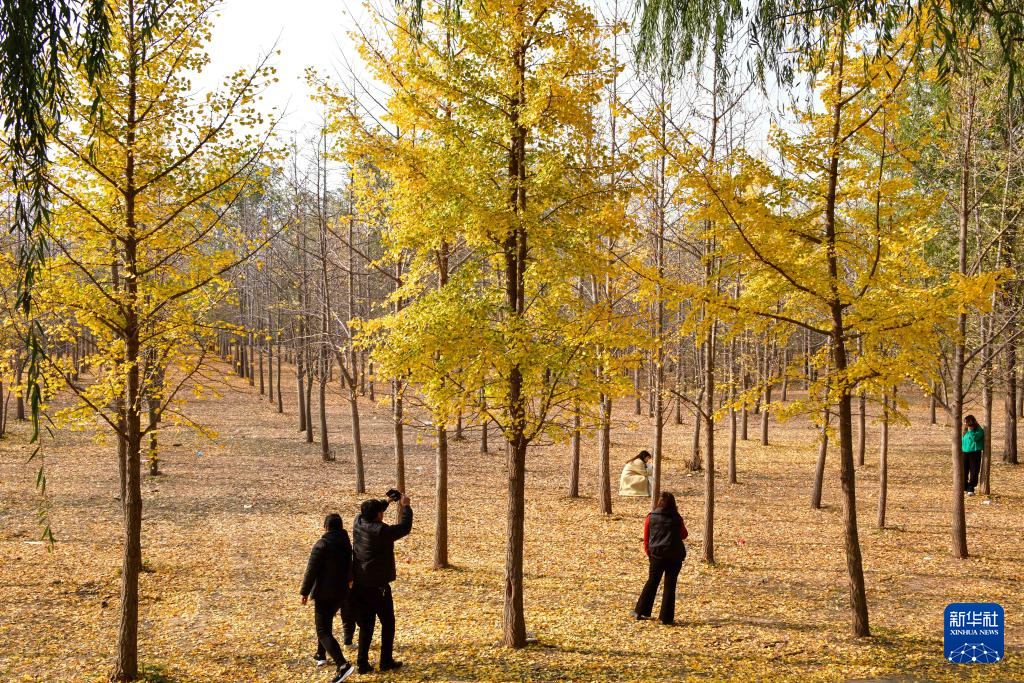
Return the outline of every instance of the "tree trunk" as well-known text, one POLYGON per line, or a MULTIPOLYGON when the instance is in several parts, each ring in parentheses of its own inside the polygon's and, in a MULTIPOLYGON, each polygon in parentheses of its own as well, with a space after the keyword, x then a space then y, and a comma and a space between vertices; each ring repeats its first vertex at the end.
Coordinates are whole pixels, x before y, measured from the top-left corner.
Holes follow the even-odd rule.
POLYGON ((1017 398, 1018 388, 1017 384, 1016 353, 1015 342, 1011 341, 1006 346, 1005 354, 1006 360, 1006 392, 1004 400, 1004 433, 1003 462, 1009 464, 1018 464, 1018 427, 1017 398))
POLYGON ((392 382, 393 426, 393 434, 395 461, 395 472, 396 488, 402 492, 406 491, 405 474, 404 443, 403 404, 401 380, 395 378, 392 382))
POLYGON ((489 451, 489 424, 490 420, 486 413, 487 403, 485 392, 482 388, 480 391, 480 402, 482 418, 481 421, 480 453, 486 455, 489 451))
POLYGON ((361 441, 360 420, 358 404, 358 388, 353 377, 349 379, 348 395, 352 427, 353 449, 355 472, 355 493, 360 494, 365 494, 366 490, 362 445, 361 441))
POLYGON ((304 394, 305 409, 306 418, 305 443, 314 443, 314 430, 312 416, 312 396, 313 376, 311 362, 307 362, 310 367, 306 375, 306 380, 304 394))
POLYGON ((612 399, 602 394, 599 399, 600 421, 598 438, 599 456, 598 489, 597 496, 600 512, 604 514, 612 514, 610 457, 611 438, 610 434, 611 428, 612 399))
POLYGON ((771 380, 766 377, 766 382, 764 390, 760 418, 760 442, 762 446, 768 446, 768 439, 769 405, 770 407, 772 389, 771 380))
POLYGON ((329 444, 326 400, 327 376, 326 367, 322 367, 323 373, 319 380, 318 404, 319 412, 320 451, 323 462, 328 462, 334 460, 329 444))
MULTIPOLYGON (((18 391, 16 398, 16 419, 19 421, 26 421, 25 400, 25 391, 18 391)), ((16 370, 16 384, 19 388, 22 384, 24 372, 24 362, 19 360, 16 370)))
POLYGON ((300 349, 295 350, 297 392, 296 396, 297 400, 298 416, 298 430, 303 433, 306 429, 307 417, 305 406, 304 387, 304 370, 302 360, 303 355, 300 349))
POLYGON ((859 395, 859 413, 857 455, 857 466, 864 466, 865 462, 866 438, 866 395, 862 390, 859 395))
POLYGON ((441 426, 436 428, 437 441, 436 446, 435 474, 436 516, 433 567, 437 569, 443 569, 449 567, 448 551, 448 445, 447 430, 441 426))
POLYGON ((568 492, 568 497, 573 498, 579 497, 579 480, 581 445, 581 418, 578 404, 574 406, 572 428, 572 432, 570 442, 570 458, 568 492))
POLYGON ((879 457, 879 485, 877 526, 880 530, 885 528, 886 517, 888 462, 889 428, 889 402, 888 391, 883 396, 883 408, 879 457))
MULTIPOLYGON (((274 370, 274 352, 273 339, 272 337, 267 340, 267 350, 268 372, 267 382, 268 400, 272 405, 275 401, 274 370)), ((261 371, 261 384, 262 382, 262 369, 261 371)))
POLYGON ((259 393, 262 397, 266 392, 264 378, 264 355, 263 344, 257 345, 258 363, 259 393))
MULTIPOLYGON (((692 472, 696 472, 701 471, 703 465, 700 445, 701 441, 701 432, 703 421, 699 411, 694 411, 694 422, 691 445, 691 454, 690 459, 687 464, 687 469, 692 472)), ((704 402, 704 391, 701 387, 696 404, 701 407, 704 402)))
POLYGON ((818 447, 818 455, 811 497, 811 507, 814 509, 821 509, 824 476, 828 447, 829 436, 828 431, 830 419, 830 411, 826 400, 822 418, 822 427, 818 447))
MULTIPOLYGON (((844 544, 847 564, 853 636, 870 637, 866 592, 857 522, 851 396, 849 387, 840 385, 838 410, 840 451, 840 465, 843 501, 844 544)), ((844 378, 848 365, 846 342, 845 308, 839 294, 840 271, 837 253, 836 202, 839 173, 839 145, 842 109, 846 101, 841 97, 835 103, 832 127, 832 152, 829 160, 828 183, 825 212, 826 251, 832 300, 829 305, 832 320, 831 337, 832 364, 837 377, 844 378)), ((837 93, 841 96, 843 91, 843 71, 845 52, 845 34, 839 42, 837 63, 838 79, 837 93)), ((768 408, 766 400, 765 412, 767 417, 768 408)))
POLYGON ((633 370, 634 388, 634 414, 638 416, 643 414, 642 413, 641 383, 640 378, 641 370, 643 366, 642 361, 640 365, 633 370))
MULTIPOLYGON (((961 440, 962 432, 964 392, 964 375, 966 363, 966 349, 967 317, 966 312, 960 312, 957 317, 958 333, 955 341, 952 371, 950 416, 952 423, 950 430, 952 470, 951 551, 955 558, 966 558, 968 554, 964 502, 964 485, 963 456, 961 440)), ((967 275, 967 239, 972 201, 970 179, 973 171, 971 161, 973 137, 974 94, 972 85, 966 98, 967 120, 961 131, 962 141, 959 198, 958 272, 962 276, 967 275)))
POLYGON ((276 332, 277 348, 277 365, 276 378, 277 400, 277 411, 279 414, 283 414, 283 396, 281 387, 282 361, 282 352, 280 336, 280 332, 276 332))

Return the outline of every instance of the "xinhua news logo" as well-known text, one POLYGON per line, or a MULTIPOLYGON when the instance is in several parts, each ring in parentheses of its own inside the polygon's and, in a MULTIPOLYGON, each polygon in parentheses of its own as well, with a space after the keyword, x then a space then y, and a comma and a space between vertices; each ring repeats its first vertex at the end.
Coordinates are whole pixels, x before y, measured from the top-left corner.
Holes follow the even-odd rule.
POLYGON ((945 627, 944 646, 946 659, 953 664, 997 663, 1004 657, 1005 612, 1000 605, 995 603, 953 603, 946 607, 944 617, 945 627))

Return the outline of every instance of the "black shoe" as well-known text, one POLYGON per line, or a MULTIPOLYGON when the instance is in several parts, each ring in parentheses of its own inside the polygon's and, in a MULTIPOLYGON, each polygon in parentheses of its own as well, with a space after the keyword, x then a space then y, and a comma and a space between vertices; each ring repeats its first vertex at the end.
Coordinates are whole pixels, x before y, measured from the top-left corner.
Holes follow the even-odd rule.
POLYGON ((358 673, 362 675, 363 674, 372 673, 374 670, 374 666, 367 664, 358 664, 357 669, 358 673))
POLYGON ((337 668, 336 674, 330 683, 341 683, 347 679, 351 674, 355 672, 355 668, 349 663, 345 663, 337 668))
POLYGON ((382 672, 393 670, 396 670, 402 667, 403 663, 401 661, 394 660, 384 663, 382 662, 379 666, 379 671, 382 672))
POLYGON ((352 647, 353 645, 353 640, 351 639, 347 639, 349 640, 344 640, 343 645, 346 647, 352 647))
POLYGON ((660 620, 663 625, 670 626, 674 626, 676 622, 673 620, 667 620, 669 621, 664 620, 660 620))

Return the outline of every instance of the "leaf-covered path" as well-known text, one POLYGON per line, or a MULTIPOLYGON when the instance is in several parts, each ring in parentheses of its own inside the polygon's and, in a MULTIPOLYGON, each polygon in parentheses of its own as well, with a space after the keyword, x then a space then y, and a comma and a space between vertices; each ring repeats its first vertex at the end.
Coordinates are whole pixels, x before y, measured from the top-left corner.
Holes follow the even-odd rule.
MULTIPOLYGON (((850 638, 835 456, 828 465, 824 511, 811 510, 808 502, 816 452, 813 429, 800 420, 772 426, 772 446, 740 443, 739 485, 729 486, 720 471, 716 525, 718 566, 700 564, 703 475, 687 475, 683 465, 691 440, 689 425, 667 427, 666 489, 680 493, 692 550, 681 574, 676 628, 629 620, 627 615, 647 573, 640 542, 645 501, 616 498, 611 518, 596 513, 596 446, 585 441, 581 500, 565 498, 567 447, 561 444, 534 447, 527 462, 526 625, 539 642, 518 653, 499 648, 505 521, 504 453, 479 454, 475 430, 451 446, 450 571, 431 570, 433 457, 430 442, 407 435, 408 486, 417 516, 413 534, 398 545, 399 578, 395 586, 401 680, 681 679, 824 680, 885 678, 1024 680, 1023 584, 1024 468, 993 465, 993 499, 967 499, 971 560, 949 559, 947 430, 928 426, 921 411, 913 428, 894 428, 890 458, 888 530, 875 531, 877 432, 869 419, 868 464, 858 471, 859 513, 874 637, 863 642, 850 638), (1007 609, 1007 656, 1002 664, 972 667, 943 661, 942 610, 949 601, 992 601, 1007 609)), ((196 402, 191 413, 219 433, 214 441, 183 432, 163 434, 165 475, 145 479, 140 657, 151 681, 327 681, 327 671, 313 669, 312 612, 298 603, 298 581, 325 512, 340 511, 349 529, 360 497, 354 495, 347 412, 335 395, 330 421, 337 462, 321 463, 316 444, 302 444, 290 402, 281 416, 242 382, 229 378, 224 398, 196 402)), ((115 637, 122 534, 114 446, 67 433, 46 445, 50 515, 58 542, 52 554, 39 542, 34 464, 26 464, 25 431, 21 429, 0 444, 0 681, 101 680, 110 668, 115 637)), ((380 496, 393 482, 388 411, 362 402, 369 493, 380 496)), ((622 403, 613 436, 614 471, 647 440, 648 418, 634 418, 622 403)))

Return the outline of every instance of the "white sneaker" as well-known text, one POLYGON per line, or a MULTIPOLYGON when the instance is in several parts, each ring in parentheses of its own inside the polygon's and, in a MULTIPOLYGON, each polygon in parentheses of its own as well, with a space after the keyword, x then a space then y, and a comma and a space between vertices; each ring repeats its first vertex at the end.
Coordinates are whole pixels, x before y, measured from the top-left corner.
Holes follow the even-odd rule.
POLYGON ((354 673, 355 669, 351 663, 346 663, 338 669, 335 677, 333 678, 331 683, 341 683, 354 673))
POLYGON ((971 497, 975 496, 975 492, 973 491, 969 491, 965 494, 968 496, 972 496, 971 497))
POLYGON ((325 657, 320 657, 319 655, 315 655, 314 658, 315 665, 318 667, 326 666, 329 662, 325 657))

